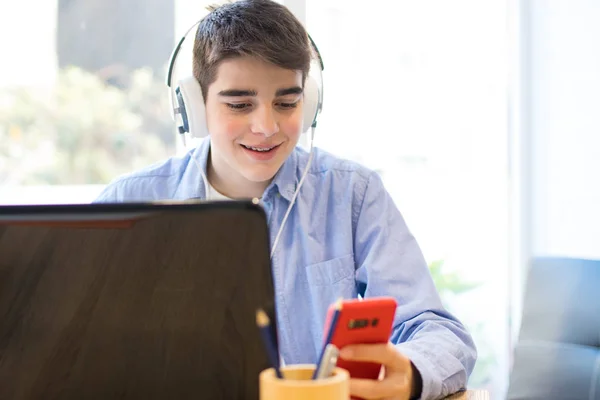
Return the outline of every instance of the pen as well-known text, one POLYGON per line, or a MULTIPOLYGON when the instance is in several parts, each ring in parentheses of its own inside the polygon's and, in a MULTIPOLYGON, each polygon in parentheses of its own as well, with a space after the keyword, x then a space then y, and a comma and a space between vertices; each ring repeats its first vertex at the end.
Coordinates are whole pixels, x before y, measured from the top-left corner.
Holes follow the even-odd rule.
POLYGON ((256 314, 256 322, 260 330, 267 353, 267 355, 273 368, 274 368, 276 376, 281 379, 282 377, 281 372, 279 366, 279 354, 275 340, 273 336, 270 324, 270 320, 265 311, 261 309, 259 309, 256 314))
POLYGON ((331 318, 331 321, 329 325, 327 334, 319 359, 317 366, 313 374, 313 379, 316 379, 319 367, 323 363, 323 359, 327 346, 331 341, 337 325, 337 322, 342 306, 343 299, 339 299, 335 304, 333 314, 331 318))
POLYGON ((328 344, 325 349, 323 356, 315 374, 315 379, 321 379, 329 377, 332 373, 335 366, 336 365, 339 352, 338 348, 332 344, 328 344))

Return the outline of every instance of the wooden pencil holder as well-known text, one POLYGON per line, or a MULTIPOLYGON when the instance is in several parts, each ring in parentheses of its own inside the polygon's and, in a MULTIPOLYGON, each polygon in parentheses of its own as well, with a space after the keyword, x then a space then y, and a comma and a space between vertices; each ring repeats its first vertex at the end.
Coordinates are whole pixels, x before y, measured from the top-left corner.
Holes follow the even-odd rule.
POLYGON ((347 400, 350 398, 349 393, 349 375, 346 370, 339 368, 335 368, 331 376, 323 379, 313 380, 312 376, 316 366, 312 364, 288 365, 280 369, 284 378, 278 379, 273 368, 267 369, 261 372, 259 376, 259 396, 260 400, 347 400))

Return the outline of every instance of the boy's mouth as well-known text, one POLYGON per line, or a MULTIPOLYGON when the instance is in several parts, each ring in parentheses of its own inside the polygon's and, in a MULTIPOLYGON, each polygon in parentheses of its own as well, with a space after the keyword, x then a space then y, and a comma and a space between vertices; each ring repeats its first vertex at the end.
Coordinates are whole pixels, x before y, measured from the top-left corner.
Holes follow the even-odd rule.
POLYGON ((242 144, 243 145, 240 145, 249 150, 259 152, 269 152, 278 147, 280 145, 269 146, 271 147, 259 146, 260 147, 249 146, 242 144))
POLYGON ((252 159, 256 161, 268 161, 275 157, 277 151, 282 144, 273 145, 269 146, 252 146, 240 144, 244 152, 252 159))

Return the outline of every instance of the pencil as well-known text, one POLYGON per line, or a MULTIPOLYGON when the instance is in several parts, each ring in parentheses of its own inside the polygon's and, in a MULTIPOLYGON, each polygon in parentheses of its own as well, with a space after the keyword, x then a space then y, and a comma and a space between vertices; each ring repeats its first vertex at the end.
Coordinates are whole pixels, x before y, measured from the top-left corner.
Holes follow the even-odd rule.
POLYGON ((340 298, 335 304, 333 314, 331 318, 331 321, 329 325, 327 335, 325 340, 323 346, 317 365, 313 374, 313 379, 317 379, 319 373, 320 367, 323 363, 323 358, 326 352, 327 346, 331 341, 337 325, 337 321, 342 307, 343 299, 340 298))
POLYGON ((276 345, 275 339, 273 336, 271 328, 270 320, 268 316, 264 310, 260 309, 256 311, 256 322, 261 332, 261 334, 266 351, 271 364, 275 371, 276 376, 281 379, 282 377, 280 370, 279 359, 279 353, 276 345))

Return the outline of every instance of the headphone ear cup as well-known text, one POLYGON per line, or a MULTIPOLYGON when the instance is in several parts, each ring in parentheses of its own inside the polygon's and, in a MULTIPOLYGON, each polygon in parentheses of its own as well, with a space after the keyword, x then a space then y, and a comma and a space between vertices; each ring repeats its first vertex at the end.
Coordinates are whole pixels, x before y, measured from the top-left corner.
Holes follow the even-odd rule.
POLYGON ((306 79, 304 87, 303 102, 303 125, 302 132, 306 133, 316 121, 317 115, 320 108, 320 95, 318 85, 314 77, 309 75, 306 79))
POLYGON ((207 124, 205 105, 200 85, 196 79, 192 76, 188 76, 179 81, 179 86, 176 90, 180 110, 179 111, 182 117, 183 122, 182 126, 184 131, 189 132, 192 138, 203 138, 209 135, 207 124))

